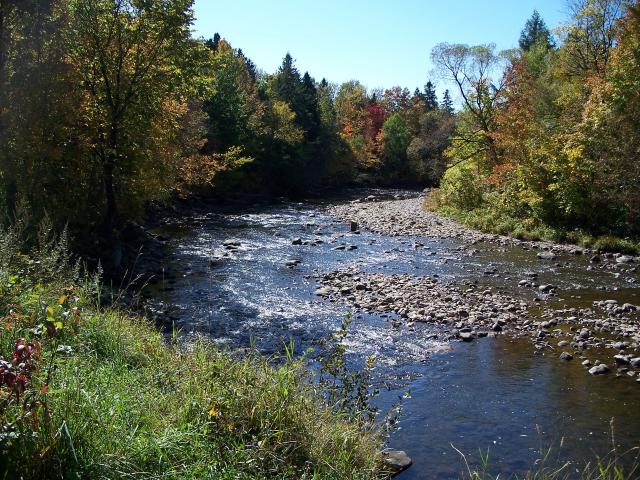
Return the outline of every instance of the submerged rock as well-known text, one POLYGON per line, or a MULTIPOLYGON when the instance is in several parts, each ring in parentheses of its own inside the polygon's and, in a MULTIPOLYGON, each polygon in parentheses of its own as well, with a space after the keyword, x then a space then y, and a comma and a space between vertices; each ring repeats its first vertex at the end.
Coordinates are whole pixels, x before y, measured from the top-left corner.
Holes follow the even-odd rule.
POLYGON ((557 257, 553 252, 549 251, 542 251, 544 252, 539 252, 537 255, 538 258, 544 260, 555 260, 557 257))

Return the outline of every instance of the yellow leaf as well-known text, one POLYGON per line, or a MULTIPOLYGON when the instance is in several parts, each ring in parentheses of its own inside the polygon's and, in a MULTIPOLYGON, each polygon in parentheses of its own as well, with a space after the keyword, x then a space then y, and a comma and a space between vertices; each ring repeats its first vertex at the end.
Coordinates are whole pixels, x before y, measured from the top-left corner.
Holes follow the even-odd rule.
POLYGON ((217 414, 220 413, 216 410, 215 406, 214 406, 210 409, 209 414, 211 417, 215 417, 219 415, 217 414))

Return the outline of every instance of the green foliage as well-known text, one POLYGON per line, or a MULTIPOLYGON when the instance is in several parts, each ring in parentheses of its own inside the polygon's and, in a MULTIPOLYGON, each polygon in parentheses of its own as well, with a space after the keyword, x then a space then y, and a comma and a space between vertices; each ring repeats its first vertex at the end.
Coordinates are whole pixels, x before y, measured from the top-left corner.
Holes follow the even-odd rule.
POLYGON ((447 170, 443 177, 440 192, 440 201, 444 204, 465 211, 473 210, 483 204, 484 196, 484 192, 478 181, 477 174, 477 167, 471 162, 463 162, 447 170))

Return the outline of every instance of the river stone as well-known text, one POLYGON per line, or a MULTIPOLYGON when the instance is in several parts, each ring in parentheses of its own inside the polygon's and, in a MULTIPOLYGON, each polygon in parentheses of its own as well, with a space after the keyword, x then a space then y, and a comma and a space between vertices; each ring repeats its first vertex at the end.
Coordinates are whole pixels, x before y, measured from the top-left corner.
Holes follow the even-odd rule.
POLYGON ((356 232, 359 230, 358 223, 354 221, 351 221, 350 224, 350 231, 352 232, 356 232))
POLYGON ((302 239, 303 238, 297 237, 293 239, 291 243, 293 244, 291 245, 302 245, 303 242, 302 239))
POLYGON ((569 345, 569 342, 565 340, 563 340, 557 343, 558 347, 562 347, 561 348, 566 346, 569 345))
POLYGON ((640 357, 634 357, 636 358, 632 358, 630 361, 631 366, 638 368, 640 368, 640 357))
POLYGON ((223 242, 223 246, 228 247, 239 247, 241 246, 241 242, 234 240, 228 239, 230 240, 226 240, 223 242))
POLYGON ((562 352, 560 355, 560 359, 565 361, 569 361, 573 359, 573 355, 567 352, 562 352))
POLYGON ((557 258, 555 254, 553 252, 547 251, 542 251, 544 252, 539 252, 537 255, 538 258, 544 260, 554 260, 557 258))
POLYGON ((474 338, 472 332, 460 332, 459 335, 459 337, 462 341, 467 342, 471 342, 474 338))
POLYGON ((630 361, 631 357, 626 355, 619 354, 614 356, 614 361, 615 359, 616 364, 622 365, 626 365, 630 364, 630 361))
POLYGON ((383 452, 383 455, 385 466, 389 468, 393 472, 391 473, 397 474, 407 469, 412 463, 411 459, 404 451, 394 450, 383 452))
POLYGON ((318 288, 315 292, 315 295, 322 296, 326 296, 330 295, 331 291, 331 289, 327 287, 320 287, 322 288, 318 288))
POLYGON ((628 264, 635 263, 635 258, 627 255, 622 255, 616 258, 616 262, 620 264, 628 264))
POLYGON ((610 372, 610 368, 605 364, 601 363, 589 369, 589 373, 592 375, 600 375, 605 374, 610 372))

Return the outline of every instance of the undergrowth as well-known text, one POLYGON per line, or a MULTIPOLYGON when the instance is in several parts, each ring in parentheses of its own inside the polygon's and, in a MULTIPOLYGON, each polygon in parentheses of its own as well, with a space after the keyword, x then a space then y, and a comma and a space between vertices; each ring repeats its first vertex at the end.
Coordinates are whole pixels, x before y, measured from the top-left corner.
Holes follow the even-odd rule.
POLYGON ((469 210, 460 209, 450 205, 445 205, 440 202, 436 191, 432 191, 426 198, 423 206, 426 210, 436 212, 445 216, 453 218, 465 225, 478 230, 489 233, 514 237, 518 239, 535 241, 542 240, 576 245, 606 252, 616 252, 636 255, 640 255, 640 241, 608 235, 595 236, 583 230, 561 228, 545 224, 533 218, 516 218, 487 205, 469 210))

